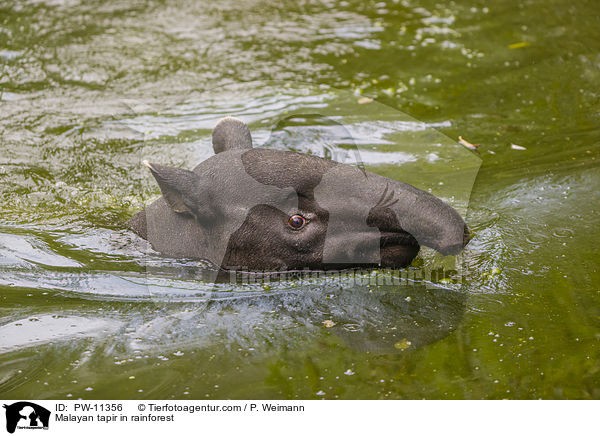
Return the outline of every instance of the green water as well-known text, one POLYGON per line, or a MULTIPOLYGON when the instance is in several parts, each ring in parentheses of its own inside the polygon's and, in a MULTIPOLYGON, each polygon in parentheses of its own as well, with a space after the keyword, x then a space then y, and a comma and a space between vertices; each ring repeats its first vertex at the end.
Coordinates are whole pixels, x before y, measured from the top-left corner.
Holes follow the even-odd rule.
MULTIPOLYGON (((600 158, 600 7, 596 1, 508 1, 266 2, 88 2, 68 1, 0 2, 0 398, 308 399, 443 398, 600 398, 600 274, 598 270, 600 158), (347 277, 282 282, 271 286, 203 283, 185 274, 195 262, 161 258, 124 227, 125 220, 159 194, 141 159, 191 168, 211 155, 210 130, 222 115, 237 115, 250 124, 256 145, 321 153, 331 139, 308 117, 301 128, 278 135, 271 130, 294 112, 333 116, 348 135, 335 150, 358 148, 369 169, 431 190, 464 212, 475 236, 459 261, 465 269, 459 280, 441 287, 421 282, 375 286, 351 284, 347 277), (455 144, 459 135, 481 147, 473 153, 455 144)), ((442 262, 426 249, 413 267, 442 262)))

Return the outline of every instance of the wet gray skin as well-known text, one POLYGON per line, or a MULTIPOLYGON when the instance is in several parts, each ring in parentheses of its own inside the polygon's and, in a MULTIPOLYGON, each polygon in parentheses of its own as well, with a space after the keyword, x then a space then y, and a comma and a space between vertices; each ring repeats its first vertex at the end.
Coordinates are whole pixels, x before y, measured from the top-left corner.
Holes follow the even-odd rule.
POLYGON ((455 210, 433 195, 406 184, 347 165, 313 156, 287 151, 253 148, 249 129, 242 121, 230 117, 220 120, 213 132, 213 145, 216 155, 199 164, 193 171, 146 162, 162 191, 162 197, 128 221, 128 226, 141 237, 148 240, 156 251, 171 257, 205 259, 224 270, 243 269, 254 271, 285 271, 305 268, 323 270, 376 266, 396 268, 408 266, 418 253, 421 245, 430 247, 445 255, 457 255, 469 240, 469 232, 462 218, 455 210))

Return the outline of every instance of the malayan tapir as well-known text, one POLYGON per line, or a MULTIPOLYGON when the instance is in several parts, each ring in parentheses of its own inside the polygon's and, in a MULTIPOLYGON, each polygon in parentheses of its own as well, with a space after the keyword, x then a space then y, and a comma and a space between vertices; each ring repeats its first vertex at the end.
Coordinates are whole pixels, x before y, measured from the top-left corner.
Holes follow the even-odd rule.
POLYGON ((219 121, 213 130, 212 139, 215 155, 201 163, 192 171, 145 162, 160 187, 163 196, 127 221, 128 226, 141 237, 148 240, 155 250, 169 257, 204 259, 223 270, 274 271, 346 269, 360 267, 406 267, 414 259, 423 244, 445 255, 457 255, 469 240, 469 231, 460 214, 437 197, 404 183, 369 172, 363 169, 314 156, 288 151, 253 148, 251 134, 246 124, 236 118, 228 117, 219 121))

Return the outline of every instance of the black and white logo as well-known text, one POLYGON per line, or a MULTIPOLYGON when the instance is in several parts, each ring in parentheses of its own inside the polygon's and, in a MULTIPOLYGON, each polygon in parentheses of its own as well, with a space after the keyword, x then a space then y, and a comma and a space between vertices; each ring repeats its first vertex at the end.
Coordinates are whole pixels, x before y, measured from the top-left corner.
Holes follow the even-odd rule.
POLYGON ((48 429, 51 412, 43 407, 31 402, 22 401, 3 406, 6 410, 6 429, 10 434, 14 433, 16 429, 48 429))

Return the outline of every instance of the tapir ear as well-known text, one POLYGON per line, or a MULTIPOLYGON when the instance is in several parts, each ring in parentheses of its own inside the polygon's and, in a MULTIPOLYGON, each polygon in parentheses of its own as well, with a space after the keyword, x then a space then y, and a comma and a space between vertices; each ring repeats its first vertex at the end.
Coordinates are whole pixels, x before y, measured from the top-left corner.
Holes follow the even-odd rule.
POLYGON ((247 125, 242 121, 233 117, 227 117, 220 120, 214 128, 212 134, 212 138, 213 148, 216 154, 225 151, 235 149, 252 149, 252 139, 250 131, 247 125))
POLYGON ((179 168, 171 167, 148 163, 145 160, 144 163, 150 170, 157 182, 161 190, 163 197, 171 209, 178 213, 185 214, 196 217, 191 205, 195 196, 197 188, 197 175, 191 171, 179 168))

